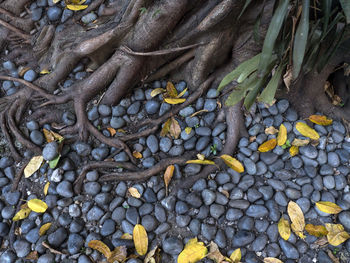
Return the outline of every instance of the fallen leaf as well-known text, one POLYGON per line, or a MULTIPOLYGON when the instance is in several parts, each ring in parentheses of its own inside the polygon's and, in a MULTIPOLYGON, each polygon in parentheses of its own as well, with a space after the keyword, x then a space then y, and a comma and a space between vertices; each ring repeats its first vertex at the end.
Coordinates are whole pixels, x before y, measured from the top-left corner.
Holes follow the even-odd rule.
POLYGON ((157 261, 155 259, 155 255, 157 250, 159 250, 157 245, 155 248, 148 252, 144 260, 144 263, 156 263, 157 261))
POLYGON ((181 129, 179 124, 177 120, 174 120, 176 119, 172 117, 171 120, 171 122, 169 130, 169 134, 175 139, 176 139, 180 136, 181 132, 181 129))
POLYGON ((172 119, 168 119, 164 124, 161 131, 160 136, 164 137, 168 134, 170 129, 170 125, 172 121, 172 119))
POLYGON ((316 207, 321 211, 330 214, 337 214, 341 212, 342 210, 343 209, 334 203, 326 201, 318 201, 320 202, 316 202, 316 207))
POLYGON ((67 8, 74 11, 77 11, 86 9, 88 6, 89 5, 71 5, 69 4, 65 6, 67 7, 67 8))
MULTIPOLYGON (((219 249, 217 244, 215 242, 211 241, 209 245, 209 252, 206 257, 214 261, 215 262, 219 263, 224 261, 226 257, 222 255, 219 249)), ((193 262, 195 261, 191 261, 189 262, 193 262)))
POLYGON ((275 139, 271 139, 265 142, 259 146, 258 151, 261 152, 267 152, 275 148, 277 144, 277 140, 274 138, 275 139))
POLYGON ((326 223, 325 226, 328 232, 327 237, 328 242, 333 246, 337 246, 344 242, 345 241, 350 238, 350 236, 344 229, 343 225, 339 224, 336 224, 326 223))
POLYGON ((38 252, 36 251, 32 251, 24 258, 27 260, 36 260, 34 261, 38 260, 38 252))
POLYGON ((119 247, 115 247, 113 251, 110 252, 110 256, 106 258, 109 263, 121 262, 124 262, 126 260, 127 254, 127 250, 125 246, 117 246, 119 247))
POLYGON ((32 199, 27 202, 29 208, 33 211, 39 213, 44 213, 47 209, 48 208, 47 204, 43 201, 39 199, 32 199))
POLYGON ((190 134, 192 130, 192 128, 190 127, 186 127, 185 130, 186 134, 190 134))
POLYGON ((142 225, 138 224, 136 224, 133 231, 133 237, 135 248, 138 254, 142 256, 146 254, 147 253, 148 245, 148 240, 147 233, 145 229, 142 225))
POLYGON ((290 66, 286 71, 286 72, 283 76, 283 81, 287 89, 287 92, 289 92, 291 83, 293 78, 292 73, 292 69, 290 66))
POLYGON ((284 263, 282 261, 276 258, 271 257, 267 257, 265 258, 264 259, 264 263, 284 263))
POLYGON ((194 263, 202 259, 206 256, 207 252, 207 248, 205 246, 203 242, 198 242, 197 238, 194 238, 189 240, 185 246, 184 250, 179 254, 177 263, 194 263))
POLYGON ((141 159, 143 157, 141 153, 137 151, 133 151, 133 156, 137 159, 141 159))
MULTIPOLYGON (((321 247, 323 247, 327 245, 328 245, 328 241, 326 236, 323 237, 319 238, 315 241, 315 242, 311 244, 310 248, 313 249, 317 249, 321 247)), ((328 234, 328 231, 327 232, 328 234)))
POLYGON ((287 139, 287 130, 286 128, 282 123, 279 128, 279 130, 277 138, 277 145, 281 146, 284 145, 287 139))
POLYGON ((186 101, 186 99, 182 98, 164 98, 164 101, 169 104, 174 104, 172 105, 176 104, 180 104, 186 101))
POLYGON ((43 225, 42 225, 39 230, 39 235, 41 236, 45 235, 49 228, 51 227, 52 223, 47 223, 43 225))
POLYGON ((303 238, 305 237, 303 233, 305 226, 305 221, 303 213, 301 209, 298 204, 292 201, 291 200, 288 204, 287 211, 292 223, 291 226, 292 230, 300 237, 303 238))
POLYGON ((306 140, 300 139, 295 138, 292 143, 293 146, 297 146, 300 147, 308 145, 310 142, 310 140, 304 139, 306 140))
POLYGON ((57 165, 60 159, 61 155, 59 154, 56 158, 50 161, 49 162, 49 167, 52 169, 56 168, 57 165))
POLYGON ((167 82, 166 89, 167 95, 171 98, 177 98, 178 94, 178 93, 175 87, 172 82, 167 82))
POLYGON ((116 130, 115 129, 111 127, 107 127, 107 129, 110 133, 112 137, 116 134, 116 130))
POLYGON ((230 256, 230 260, 231 259, 233 263, 239 263, 241 259, 241 251, 239 247, 238 249, 234 250, 230 256))
POLYGON ((326 236, 328 233, 327 229, 324 227, 326 226, 320 225, 306 224, 305 229, 309 234, 314 236, 319 237, 326 236))
POLYGON ((154 97, 162 93, 166 92, 166 90, 162 88, 157 88, 153 90, 152 90, 151 94, 150 92, 151 97, 154 97))
POLYGON ((164 174, 164 180, 166 191, 166 195, 168 195, 168 186, 173 176, 174 170, 175 169, 174 165, 169 165, 166 169, 166 170, 164 174))
POLYGON ((192 117, 193 117, 199 114, 206 112, 207 112, 209 111, 205 109, 201 109, 203 110, 200 110, 196 112, 195 112, 191 115, 189 116, 192 117))
POLYGON ((47 69, 42 69, 44 70, 40 71, 40 74, 45 75, 45 74, 49 74, 51 72, 47 69))
POLYGON ((282 216, 280 220, 279 221, 278 226, 278 230, 280 235, 283 239, 287 241, 289 238, 291 234, 291 230, 290 225, 288 220, 287 220, 282 216))
POLYGON ((292 145, 289 150, 290 157, 291 155, 292 157, 298 154, 299 152, 299 147, 294 145, 292 145))
POLYGON ((309 118, 310 121, 316 124, 326 126, 332 124, 332 119, 328 119, 326 116, 320 115, 311 115, 309 118))
POLYGON ((250 136, 249 138, 249 142, 254 142, 256 140, 256 136, 250 136))
POLYGON ((124 233, 121 237, 121 239, 132 240, 132 235, 129 233, 124 233))
POLYGON ((223 194, 224 194, 228 199, 230 195, 228 191, 224 189, 222 189, 219 191, 223 194))
POLYGON ((273 135, 279 132, 279 130, 272 126, 269 127, 265 129, 265 134, 268 135, 273 135))
POLYGON ((176 96, 176 98, 180 98, 185 94, 188 89, 189 88, 185 88, 181 93, 176 96))
POLYGON ((53 136, 54 136, 55 140, 57 140, 60 144, 64 139, 64 137, 57 133, 53 131, 50 131, 53 136))
POLYGON ((44 195, 46 196, 47 195, 50 184, 50 182, 47 182, 44 187, 44 195))
POLYGON ((318 133, 313 129, 306 124, 302 122, 298 122, 296 125, 296 129, 304 136, 314 140, 318 140, 320 137, 318 133))
POLYGON ((106 244, 99 240, 92 240, 88 243, 88 247, 89 247, 98 251, 104 255, 107 259, 111 256, 111 252, 109 248, 106 244))
POLYGON ((186 164, 196 164, 211 165, 215 165, 215 162, 210 160, 202 160, 196 159, 198 160, 190 160, 186 161, 186 164))
POLYGON ((239 173, 245 172, 244 171, 244 166, 235 158, 229 155, 224 154, 219 157, 224 161, 224 163, 232 169, 239 173))
POLYGON ((141 197, 141 195, 138 190, 134 187, 130 187, 128 190, 132 197, 139 198, 141 197))
POLYGON ((27 178, 29 177, 37 171, 40 167, 43 161, 43 156, 34 156, 29 162, 25 168, 24 170, 24 174, 25 178, 27 178))
POLYGON ((123 129, 120 128, 116 130, 118 131, 116 132, 121 133, 126 133, 128 132, 123 129))
POLYGON ((30 208, 26 207, 27 208, 23 208, 18 211, 12 219, 14 221, 22 220, 23 219, 27 218, 32 210, 30 208))
POLYGON ((62 142, 64 139, 64 137, 57 133, 46 129, 44 128, 43 127, 43 132, 46 140, 48 143, 52 142, 56 140, 59 142, 62 142))
POLYGON ((195 155, 197 156, 197 159, 201 160, 205 160, 205 155, 197 153, 199 154, 195 155))

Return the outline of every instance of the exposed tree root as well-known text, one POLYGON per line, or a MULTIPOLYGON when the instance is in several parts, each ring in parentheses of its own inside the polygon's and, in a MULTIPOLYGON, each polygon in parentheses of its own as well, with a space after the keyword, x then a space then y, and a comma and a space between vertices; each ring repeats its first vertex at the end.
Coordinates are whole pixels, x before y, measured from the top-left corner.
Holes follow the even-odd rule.
POLYGON ((17 28, 6 22, 1 19, 0 20, 0 25, 4 26, 5 27, 11 31, 15 34, 22 38, 24 41, 24 43, 30 43, 30 35, 17 28))
POLYGON ((12 183, 12 186, 11 191, 16 191, 21 180, 24 172, 24 170, 26 167, 28 163, 27 161, 17 173, 12 183))
POLYGON ((14 145, 10 134, 7 127, 6 126, 5 112, 3 111, 0 115, 0 126, 1 130, 4 135, 6 139, 12 155, 16 161, 20 161, 22 157, 20 155, 14 145))

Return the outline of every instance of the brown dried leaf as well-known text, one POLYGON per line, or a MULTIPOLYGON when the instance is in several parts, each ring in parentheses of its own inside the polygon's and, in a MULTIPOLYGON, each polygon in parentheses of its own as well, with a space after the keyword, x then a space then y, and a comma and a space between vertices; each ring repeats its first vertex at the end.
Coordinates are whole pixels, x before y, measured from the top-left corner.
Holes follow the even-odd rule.
POLYGON ((273 135, 279 132, 279 130, 272 126, 269 127, 265 129, 265 134, 268 135, 273 135))
POLYGON ((115 129, 111 127, 107 127, 107 129, 110 133, 112 137, 116 134, 116 130, 115 129))
POLYGON ((139 198, 141 197, 141 195, 138 190, 134 187, 130 187, 128 190, 132 197, 139 198))
POLYGON ((280 235, 284 240, 288 240, 291 234, 291 230, 290 225, 288 220, 287 220, 282 216, 278 224, 278 230, 280 235))
POLYGON ((332 252, 332 250, 331 252, 328 248, 327 253, 328 255, 331 259, 333 263, 340 263, 340 260, 336 257, 334 255, 332 252))
POLYGON ((157 262, 155 258, 157 256, 156 253, 158 250, 159 252, 159 249, 157 245, 155 248, 148 252, 144 260, 144 263, 155 263, 157 262))
POLYGON ((311 115, 309 118, 310 121, 316 124, 326 126, 332 124, 332 119, 328 119, 326 116, 320 115, 311 115))
POLYGON ((293 146, 297 146, 299 147, 308 145, 310 142, 310 140, 304 139, 306 140, 300 139, 295 138, 292 143, 293 146))
POLYGON ((219 249, 217 244, 212 241, 211 241, 209 245, 209 254, 208 252, 207 257, 215 262, 217 262, 219 263, 224 261, 226 257, 222 255, 219 249))
POLYGON ((172 120, 173 119, 168 119, 164 124, 161 131, 160 136, 164 137, 169 133, 170 127, 172 120))
POLYGON ((318 225, 308 224, 305 226, 305 230, 311 235, 318 237, 326 236, 328 233, 327 229, 322 225, 318 225))
POLYGON ((38 260, 38 252, 36 251, 32 251, 24 258, 27 260, 38 260))
POLYGON ((326 201, 318 201, 320 202, 316 202, 316 207, 321 211, 330 214, 337 214, 341 212, 342 210, 343 209, 334 203, 326 201))
POLYGON ((181 93, 176 96, 176 98, 180 98, 185 94, 188 89, 189 88, 185 88, 181 93))
POLYGON ((49 228, 51 227, 52 223, 47 223, 43 225, 42 225, 39 230, 39 236, 41 236, 45 235, 49 228))
POLYGON ((201 109, 203 110, 200 110, 196 112, 189 116, 192 117, 193 117, 199 114, 206 112, 207 112, 209 111, 205 109, 201 109))
POLYGON ((169 132, 171 136, 175 139, 176 139, 180 136, 181 132, 181 129, 179 124, 178 121, 174 120, 176 119, 172 117, 171 120, 171 122, 169 132))
POLYGON ((98 251, 104 255, 107 259, 111 256, 111 252, 109 248, 106 244, 99 240, 91 240, 88 244, 89 247, 98 251))
POLYGON ((277 138, 277 145, 281 146, 284 145, 287 139, 287 131, 286 127, 282 124, 281 123, 279 130, 277 138))
POLYGON ((120 262, 124 262, 126 260, 127 254, 127 250, 125 246, 120 246, 118 247, 117 247, 111 252, 109 257, 107 259, 108 262, 111 263, 120 262))
POLYGON ((258 151, 261 152, 267 152, 275 148, 277 144, 277 140, 274 138, 275 139, 271 139, 265 142, 259 146, 258 151))
POLYGON ((166 195, 168 195, 168 186, 173 176, 174 170, 175 169, 174 165, 169 165, 166 169, 165 173, 164 174, 164 181, 166 189, 166 195))
POLYGON ((325 226, 328 232, 327 237, 327 239, 330 245, 337 246, 344 242, 348 239, 350 238, 350 236, 344 229, 343 225, 339 224, 334 224, 326 223, 325 226))
POLYGON ((283 81, 287 89, 287 92, 289 92, 291 83, 293 78, 292 73, 292 68, 290 67, 289 66, 286 72, 283 76, 283 81))
POLYGON ((154 97, 162 93, 166 92, 166 90, 162 88, 157 88, 153 90, 152 89, 151 95, 150 93, 151 97, 154 97))
POLYGON ((303 213, 301 209, 298 204, 292 201, 291 200, 288 204, 287 211, 292 223, 291 226, 292 229, 299 237, 304 238, 303 232, 305 227, 305 221, 303 213))

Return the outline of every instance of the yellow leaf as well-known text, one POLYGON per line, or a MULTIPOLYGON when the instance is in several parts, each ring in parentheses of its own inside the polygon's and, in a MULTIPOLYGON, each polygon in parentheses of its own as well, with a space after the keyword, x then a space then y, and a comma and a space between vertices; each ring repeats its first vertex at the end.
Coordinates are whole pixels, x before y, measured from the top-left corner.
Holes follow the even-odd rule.
POLYGON ((50 184, 50 182, 47 182, 44 187, 44 195, 46 196, 47 195, 50 184))
POLYGON ((233 263, 237 263, 240 262, 241 258, 241 251, 239 247, 238 249, 234 250, 230 256, 230 260, 231 259, 233 263))
POLYGON ((164 101, 169 104, 180 104, 186 101, 186 99, 182 98, 165 98, 164 101))
POLYGON ((350 236, 345 230, 344 232, 344 227, 340 224, 334 224, 326 223, 325 226, 328 232, 327 237, 328 243, 334 246, 338 246, 339 245, 345 241, 350 238, 350 236))
POLYGON ((176 98, 181 98, 186 92, 188 88, 185 88, 181 93, 176 96, 176 98))
POLYGON ((118 246, 111 252, 109 257, 107 259, 108 262, 111 263, 120 262, 124 262, 126 260, 127 254, 127 250, 125 246, 118 246))
POLYGON ((54 5, 55 4, 61 1, 62 0, 53 0, 54 5))
POLYGON ((147 253, 148 245, 148 238, 147 233, 145 229, 142 225, 138 224, 136 224, 133 231, 133 238, 135 247, 138 254, 142 256, 146 254, 147 253))
POLYGON ((173 176, 174 170, 175 169, 174 165, 169 165, 166 169, 165 173, 164 174, 164 180, 166 191, 166 196, 168 193, 168 186, 173 176))
POLYGON ((278 224, 278 230, 280 235, 284 240, 288 240, 291 234, 291 230, 290 225, 288 220, 287 220, 282 216, 278 224))
POLYGON ((48 206, 47 205, 44 201, 37 199, 32 199, 27 202, 29 208, 33 211, 39 213, 43 213, 47 210, 48 206))
POLYGON ((172 119, 168 119, 164 124, 160 133, 160 136, 164 137, 169 133, 171 122, 172 124, 172 119))
POLYGON ((280 146, 284 145, 287 139, 287 131, 286 127, 282 124, 281 123, 279 130, 277 138, 277 144, 280 146))
POLYGON ((178 121, 176 121, 172 116, 171 121, 171 123, 169 128, 169 132, 171 136, 175 139, 176 139, 180 136, 181 132, 181 129, 179 124, 178 121))
POLYGON ((190 127, 186 127, 185 130, 186 134, 190 134, 192 130, 192 128, 190 127))
POLYGON ((43 74, 48 74, 51 72, 47 69, 42 69, 44 70, 40 71, 40 74, 45 75, 43 74))
POLYGON ((151 94, 150 92, 151 97, 154 97, 162 93, 166 92, 166 90, 162 88, 157 88, 153 90, 152 90, 151 94))
POLYGON ((299 147, 294 145, 292 145, 289 150, 290 156, 292 156, 292 157, 298 154, 299 152, 299 147))
POLYGON ((43 157, 41 156, 34 156, 29 162, 25 168, 24 170, 24 174, 25 178, 27 178, 29 177, 37 171, 40 167, 43 161, 43 157))
MULTIPOLYGON (((225 259, 226 261, 226 257, 222 255, 219 249, 217 244, 212 241, 211 240, 209 247, 209 254, 208 252, 207 257, 215 262, 224 262, 225 259)), ((231 263, 231 261, 229 258, 228 261, 229 259, 231 263)), ((187 262, 186 260, 185 262, 187 262)))
POLYGON ((276 258, 271 257, 267 257, 265 258, 264 259, 264 263, 284 263, 282 261, 276 258))
POLYGON ((265 134, 269 135, 273 135, 279 132, 279 130, 272 126, 269 127, 265 129, 265 134))
POLYGON ((265 142, 259 146, 258 151, 261 152, 267 152, 275 148, 277 144, 277 140, 274 138, 275 139, 271 139, 265 142))
POLYGON ((215 165, 215 162, 210 160, 202 160, 196 159, 198 160, 190 160, 186 161, 186 164, 196 164, 211 165, 215 165))
POLYGON ((313 129, 306 124, 301 122, 298 122, 296 125, 296 129, 304 136, 314 140, 318 140, 320 137, 318 133, 313 129))
POLYGON ((229 155, 223 154, 225 155, 221 155, 220 157, 225 163, 228 166, 232 169, 239 173, 245 172, 244 171, 244 167, 236 158, 232 157, 229 155))
POLYGON ((14 221, 22 220, 23 219, 27 218, 32 210, 30 208, 26 207, 27 208, 23 208, 18 211, 12 219, 14 221))
POLYGON ((141 159, 143 157, 141 153, 137 151, 135 151, 134 150, 133 155, 136 159, 141 159))
POLYGON ((208 112, 209 111, 205 109, 201 109, 203 110, 200 110, 196 112, 189 116, 192 117, 193 117, 199 114, 204 112, 208 112))
POLYGON ((178 93, 174 85, 172 84, 174 83, 168 82, 167 83, 166 87, 167 95, 172 98, 177 98, 178 94, 178 93))
POLYGON ((326 116, 318 115, 311 115, 309 118, 310 121, 316 124, 325 126, 328 125, 332 124, 332 119, 328 119, 326 116))
POLYGON ((304 139, 306 140, 301 139, 297 139, 297 138, 293 140, 292 145, 295 146, 302 147, 300 146, 305 146, 309 144, 310 140, 304 139))
POLYGON ((48 130, 44 128, 43 127, 43 131, 46 141, 49 143, 55 140, 55 139, 52 133, 50 133, 52 132, 48 130))
POLYGON ((62 142, 64 139, 64 137, 57 133, 52 131, 50 131, 51 133, 58 142, 62 142))
POLYGON ((107 129, 110 133, 112 137, 113 136, 116 134, 116 130, 115 129, 111 127, 107 127, 107 129))
POLYGON ((305 229, 309 234, 314 236, 319 237, 326 236, 328 233, 327 229, 324 227, 326 226, 320 225, 306 224, 305 229))
POLYGON ((39 235, 41 236, 45 235, 49 228, 51 227, 52 223, 47 223, 43 225, 42 225, 39 230, 39 235))
POLYGON ((198 242, 197 238, 194 238, 189 240, 184 249, 180 254, 179 254, 177 263, 194 263, 202 259, 206 256, 207 252, 207 248, 205 246, 203 242, 198 242))
POLYGON ((123 129, 120 128, 116 130, 118 131, 116 132, 121 133, 128 133, 123 129))
POLYGON ((67 7, 67 8, 74 11, 77 11, 86 9, 88 6, 89 5, 71 5, 69 4, 65 6, 67 7))
POLYGON ((303 213, 301 209, 298 204, 292 201, 291 200, 288 204, 287 211, 292 223, 291 226, 292 229, 299 237, 304 238, 303 232, 305 227, 305 221, 303 213))
POLYGON ((316 202, 316 207, 321 211, 330 214, 337 214, 341 212, 342 210, 343 209, 334 203, 326 201, 318 201, 320 202, 316 202))
POLYGON ((109 248, 106 244, 99 240, 91 240, 88 244, 89 247, 98 251, 104 255, 107 259, 111 256, 111 252, 109 248))
POLYGON ((132 235, 129 233, 124 233, 121 237, 121 239, 132 240, 132 235))
POLYGON ((136 198, 140 198, 141 196, 141 195, 138 190, 134 187, 130 187, 128 190, 131 195, 132 196, 136 198))

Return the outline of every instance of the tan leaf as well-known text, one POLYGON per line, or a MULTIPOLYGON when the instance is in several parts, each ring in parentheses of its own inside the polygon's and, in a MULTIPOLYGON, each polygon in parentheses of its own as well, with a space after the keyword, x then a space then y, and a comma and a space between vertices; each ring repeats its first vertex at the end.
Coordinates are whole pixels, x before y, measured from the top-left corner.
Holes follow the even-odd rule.
POLYGON ((296 125, 296 129, 304 136, 314 140, 318 140, 320 137, 318 133, 313 129, 306 124, 302 122, 298 122, 296 125))
POLYGON ((201 160, 205 160, 205 155, 197 153, 199 154, 195 155, 197 156, 197 159, 201 160))
POLYGON ((304 238, 303 232, 305 227, 305 221, 303 213, 301 209, 298 204, 292 201, 291 200, 288 204, 287 211, 292 223, 291 226, 292 229, 299 237, 304 238))
POLYGON ((318 115, 311 115, 309 118, 310 121, 316 124, 326 126, 332 124, 332 119, 328 119, 326 116, 318 115))
POLYGON ((152 89, 151 95, 150 93, 151 97, 154 97, 162 93, 166 92, 166 90, 162 88, 157 88, 153 90, 152 89))
POLYGON ((264 259, 264 263, 284 263, 282 261, 276 258, 271 257, 267 257, 265 258, 264 259))
POLYGON ((42 225, 39 230, 39 235, 41 236, 45 235, 49 228, 51 227, 52 223, 47 223, 43 225, 42 225))
POLYGON ((39 199, 32 199, 27 202, 29 208, 33 211, 39 213, 44 213, 47 209, 48 208, 47 204, 43 201, 39 199))
POLYGON ((132 196, 136 198, 140 198, 141 196, 141 195, 138 190, 134 187, 130 187, 128 190, 131 195, 132 196))
POLYGON ((292 73, 292 69, 293 68, 289 67, 286 72, 283 76, 283 81, 287 89, 287 92, 289 92, 291 83, 293 78, 292 73))
POLYGON ((27 218, 32 210, 30 208, 26 207, 27 208, 23 208, 18 211, 12 219, 14 221, 22 220, 23 219, 27 218))
POLYGON ((170 135, 175 139, 176 139, 180 136, 181 132, 181 129, 179 124, 177 120, 175 120, 172 116, 171 121, 171 122, 169 130, 170 135))
POLYGON ((172 84, 174 83, 168 82, 167 81, 166 89, 167 95, 171 98, 177 98, 178 94, 178 93, 174 85, 172 84))
POLYGON ((49 143, 55 140, 55 139, 52 133, 48 130, 44 128, 43 129, 44 136, 47 142, 49 143))
POLYGON ((256 136, 250 136, 249 138, 249 142, 254 142, 256 140, 256 136))
POLYGON ((308 145, 310 142, 310 140, 304 139, 306 140, 300 139, 295 138, 292 143, 293 146, 297 146, 299 147, 308 145))
POLYGON ((186 92, 188 88, 186 88, 179 94, 178 94, 176 98, 181 98, 186 92))
POLYGON ((155 259, 156 251, 158 250, 159 252, 158 246, 156 246, 156 247, 148 252, 144 260, 144 263, 156 263, 157 261, 155 259))
POLYGON ((327 229, 324 227, 326 226, 320 225, 306 224, 305 229, 309 234, 314 236, 319 237, 326 236, 328 233, 327 229))
POLYGON ((55 140, 59 141, 57 142, 62 142, 64 139, 64 137, 57 133, 53 131, 50 131, 53 136, 54 136, 55 140))
POLYGON ((115 129, 111 127, 107 127, 107 129, 110 133, 112 137, 116 134, 116 130, 115 129))
POLYGON ((135 247, 138 254, 142 256, 146 254, 147 253, 148 245, 148 238, 147 233, 145 229, 142 225, 138 224, 136 224, 133 231, 133 238, 135 247))
POLYGON ((116 132, 121 133, 127 133, 127 131, 123 129, 120 128, 116 130, 118 131, 116 132))
POLYGON ((193 263, 198 261, 202 259, 206 256, 207 252, 207 248, 205 246, 203 242, 198 242, 197 238, 194 238, 189 240, 184 249, 184 250, 179 254, 177 263, 193 263))
POLYGON ((277 145, 281 146, 284 145, 287 139, 287 131, 286 127, 282 124, 281 123, 279 130, 277 138, 277 145))
POLYGON ((65 6, 67 7, 67 8, 74 11, 77 11, 86 9, 88 6, 89 5, 71 5, 69 4, 65 6))
POLYGON ((166 169, 165 173, 164 174, 164 180, 166 191, 166 195, 168 195, 168 187, 171 180, 173 176, 174 170, 175 169, 174 165, 169 165, 166 169))
POLYGON ((321 211, 330 214, 337 214, 341 212, 342 210, 343 209, 334 203, 326 201, 318 201, 320 202, 316 202, 316 207, 321 211))
POLYGON ((40 167, 43 161, 43 156, 34 156, 32 158, 27 165, 24 170, 24 174, 25 178, 27 178, 34 174, 40 167))
POLYGON ((261 152, 267 152, 275 148, 277 144, 277 140, 274 138, 275 139, 271 139, 265 142, 259 146, 258 151, 261 152))
POLYGON ((108 262, 111 263, 120 262, 124 262, 126 260, 127 254, 127 250, 125 246, 119 246, 114 249, 114 250, 110 252, 110 256, 107 259, 108 262))
POLYGON ((30 260, 36 260, 34 261, 38 260, 38 252, 36 251, 31 251, 25 258, 25 259, 30 260))
POLYGON ((190 160, 186 161, 186 164, 196 164, 211 165, 215 165, 215 162, 210 160, 202 160, 196 159, 198 160, 190 160))
POLYGON ((294 145, 292 145, 289 150, 290 157, 291 155, 292 157, 298 154, 299 152, 299 147, 294 145))
POLYGON ((164 98, 164 101, 169 104, 174 104, 172 105, 176 104, 180 104, 186 101, 186 99, 182 98, 164 98))
POLYGON ((340 224, 334 224, 326 223, 325 226, 328 232, 327 237, 328 242, 333 246, 337 246, 344 242, 345 241, 350 238, 350 235, 345 231, 343 226, 340 224))
POLYGON ((185 130, 186 134, 190 134, 192 130, 192 128, 190 127, 186 127, 185 130))
POLYGON ((232 169, 239 173, 245 172, 244 171, 244 166, 235 158, 229 155, 225 154, 223 155, 220 156, 220 157, 224 162, 224 163, 232 169))
POLYGON ((111 254, 111 252, 109 248, 106 244, 99 240, 91 240, 88 244, 89 247, 98 251, 104 255, 107 259, 110 258, 111 254))
POLYGON ((164 137, 169 133, 170 127, 172 120, 173 119, 168 119, 164 124, 161 131, 160 136, 164 137))
POLYGON ((50 184, 50 182, 47 182, 44 187, 44 195, 46 196, 47 195, 50 184))
POLYGON ((222 189, 219 191, 223 194, 224 194, 228 199, 230 195, 228 191, 224 189, 222 189))
POLYGON ((278 230, 280 235, 284 240, 288 240, 291 234, 291 230, 290 225, 288 220, 287 220, 282 216, 278 224, 278 230))
POLYGON ((279 130, 272 126, 269 127, 265 129, 265 134, 268 135, 273 135, 279 132, 279 130))
POLYGON ((132 235, 129 233, 124 233, 121 237, 121 239, 132 240, 132 235))
MULTIPOLYGON (((212 241, 211 241, 209 245, 209 252, 206 257, 212 260, 217 263, 224 262, 224 261, 226 257, 222 255, 219 249, 217 244, 212 241)), ((186 262, 193 262, 191 261, 183 261, 186 262)))
POLYGON ((238 249, 234 250, 230 256, 230 260, 231 259, 233 263, 239 263, 241 259, 241 251, 239 247, 238 249))
POLYGON ((133 156, 137 159, 141 159, 143 157, 141 153, 137 151, 133 151, 133 156))
POLYGON ((209 111, 205 109, 201 109, 203 110, 200 110, 196 112, 189 116, 192 117, 193 117, 199 114, 206 112, 207 112, 209 111))

